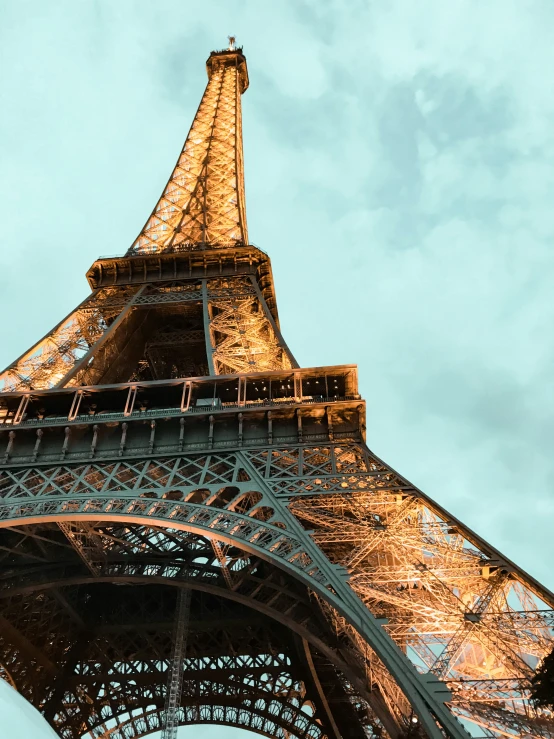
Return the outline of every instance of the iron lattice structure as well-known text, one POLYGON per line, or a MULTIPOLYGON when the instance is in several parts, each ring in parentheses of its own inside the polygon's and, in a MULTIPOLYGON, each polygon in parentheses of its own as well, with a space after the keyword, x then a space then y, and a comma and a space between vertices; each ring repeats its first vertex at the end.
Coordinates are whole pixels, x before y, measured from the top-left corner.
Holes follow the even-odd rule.
POLYGON ((529 699, 529 681, 539 662, 553 647, 554 595, 370 452, 365 443, 365 404, 358 393, 356 366, 299 368, 280 332, 269 257, 248 242, 245 219, 240 98, 249 83, 243 51, 232 48, 209 55, 207 88, 175 170, 144 229, 125 256, 96 261, 87 275, 93 292, 76 310, 0 375, 0 673, 43 713, 62 738, 134 739, 163 728, 170 737, 178 724, 213 723, 245 727, 269 737, 323 739, 554 736, 554 719, 548 711, 535 709, 529 699))

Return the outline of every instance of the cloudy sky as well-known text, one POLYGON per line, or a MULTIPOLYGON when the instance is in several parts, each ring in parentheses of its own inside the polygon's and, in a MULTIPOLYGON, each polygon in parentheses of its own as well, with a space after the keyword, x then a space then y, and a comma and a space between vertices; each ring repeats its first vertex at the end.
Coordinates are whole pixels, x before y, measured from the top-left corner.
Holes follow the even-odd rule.
POLYGON ((158 197, 175 162, 205 86, 204 58, 234 32, 247 55, 251 86, 243 98, 248 222, 251 240, 272 256, 283 333, 301 365, 357 363, 368 408, 368 444, 375 452, 550 587, 554 587, 552 522, 554 514, 553 325, 554 144, 553 47, 554 4, 549 0, 418 1, 341 0, 203 0, 84 0, 80 2, 5 0, 0 7, 0 203, 2 230, 0 253, 1 365, 6 365, 74 307, 88 293, 84 272, 97 256, 121 253, 132 243, 158 197))

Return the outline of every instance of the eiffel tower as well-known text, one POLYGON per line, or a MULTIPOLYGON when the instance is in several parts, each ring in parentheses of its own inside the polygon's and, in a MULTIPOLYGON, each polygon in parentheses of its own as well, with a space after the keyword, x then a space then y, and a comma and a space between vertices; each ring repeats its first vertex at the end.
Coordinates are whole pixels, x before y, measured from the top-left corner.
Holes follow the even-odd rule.
POLYGON ((300 368, 281 334, 269 256, 247 240, 240 98, 249 85, 245 56, 232 40, 228 49, 211 53, 207 61, 208 83, 179 159, 159 200, 138 237, 123 257, 97 259, 87 274, 92 292, 76 309, 0 374, 0 674, 41 711, 62 739, 133 739, 161 730, 165 738, 176 737, 177 726, 209 723, 246 728, 269 737, 309 739, 553 737, 554 719, 550 712, 533 708, 529 684, 539 662, 553 647, 554 595, 372 453, 365 444, 365 413, 354 365, 300 368))

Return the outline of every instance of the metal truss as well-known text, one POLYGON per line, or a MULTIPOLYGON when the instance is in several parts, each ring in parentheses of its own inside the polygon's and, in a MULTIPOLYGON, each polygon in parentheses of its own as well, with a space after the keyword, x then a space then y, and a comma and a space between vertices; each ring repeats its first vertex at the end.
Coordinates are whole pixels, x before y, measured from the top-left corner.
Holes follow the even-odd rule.
MULTIPOLYGON (((205 723, 218 723, 247 728, 270 737, 298 736, 313 739, 323 739, 325 734, 317 720, 316 708, 306 696, 306 689, 302 681, 292 677, 289 660, 277 656, 260 654, 256 658, 245 655, 239 655, 222 660, 205 659, 201 668, 197 660, 187 660, 184 666, 186 678, 180 708, 176 715, 178 725, 205 723), (212 679, 215 670, 217 677, 212 679)), ((142 736, 160 726, 160 716, 158 711, 147 710, 142 710, 131 716, 125 714, 118 716, 114 726, 101 724, 90 732, 91 737, 113 738, 142 736)))
MULTIPOLYGON (((103 590, 83 585, 72 599, 73 607, 94 613, 94 624, 85 640, 75 629, 67 628, 67 639, 76 641, 65 652, 66 667, 56 674, 57 689, 46 691, 42 710, 50 719, 61 737, 88 736, 141 736, 153 727, 160 728, 163 715, 164 678, 168 671, 167 653, 171 643, 171 617, 176 604, 170 589, 150 588, 144 593, 138 589, 112 588, 111 597, 106 598, 103 590)), ((246 608, 199 592, 194 598, 190 624, 191 639, 183 665, 184 687, 179 693, 178 723, 220 721, 253 728, 269 736, 325 736, 325 730, 318 716, 320 710, 317 693, 310 684, 310 673, 306 670, 286 632, 278 629, 262 616, 255 616, 246 608)), ((134 535, 144 542, 151 542, 151 551, 158 550, 162 540, 173 549, 178 544, 152 530, 134 529, 134 535)), ((53 599, 40 595, 28 600, 31 608, 44 616, 45 609, 57 612, 53 599)), ((52 653, 46 634, 33 634, 34 643, 43 640, 42 649, 52 653)), ((3 611, 12 613, 17 610, 16 596, 12 596, 9 603, 3 602, 3 611)), ((27 693, 22 671, 25 660, 19 660, 20 691, 27 693)), ((195 560, 209 544, 196 541, 195 560)), ((122 530, 112 530, 113 541, 118 541, 122 530)), ((338 710, 345 712, 343 693, 338 710)), ((21 617, 16 624, 27 633, 21 617)))
POLYGON ((269 737, 312 739, 449 738, 554 736, 554 717, 530 702, 530 680, 537 665, 554 646, 554 595, 373 455, 365 445, 365 406, 358 393, 356 367, 299 369, 280 332, 269 258, 246 240, 240 96, 249 84, 244 55, 232 46, 208 58, 208 85, 173 175, 140 235, 124 257, 98 259, 87 274, 93 292, 78 308, 0 375, 0 673, 41 711, 63 739, 133 739, 163 728, 165 705, 171 731, 181 724, 212 723, 245 727, 269 737), (180 615, 174 659, 170 659, 176 610, 180 615))
POLYGON ((240 97, 248 85, 245 59, 240 51, 229 51, 211 55, 207 65, 209 80, 193 123, 176 166, 157 205, 128 253, 154 253, 175 247, 194 249, 215 245, 234 246, 248 243, 245 208, 242 139, 241 104, 240 97))
MULTIPOLYGON (((325 734, 314 713, 314 706, 306 697, 306 690, 302 682, 290 676, 290 667, 271 655, 261 655, 255 659, 241 656, 226 660, 227 664, 223 670, 220 664, 207 662, 205 670, 200 671, 192 660, 185 666, 187 679, 181 707, 177 715, 179 725, 206 723, 215 723, 246 728, 269 737, 284 737, 295 736, 313 739, 323 739, 325 734), (216 669, 218 674, 217 681, 209 681, 210 671, 216 669), (232 670, 233 674, 225 684, 225 674, 232 670)), ((146 709, 131 716, 124 714, 116 719, 116 726, 109 727, 102 725, 90 731, 90 737, 115 738, 144 736, 160 727, 160 715, 158 711, 146 709)))
MULTIPOLYGON (((445 517, 421 495, 379 460, 369 454, 364 465, 365 475, 349 475, 344 481, 344 493, 296 498, 290 508, 314 530, 312 537, 332 561, 349 570, 351 586, 373 613, 383 619, 384 628, 421 671, 444 679, 453 693, 452 710, 471 721, 471 704, 478 703, 476 725, 498 731, 503 719, 505 736, 518 736, 522 725, 535 736, 550 736, 554 725, 529 704, 529 678, 535 666, 553 646, 552 617, 547 604, 537 596, 536 589, 511 564, 487 551, 487 547, 477 548, 475 538, 464 531, 463 527, 445 517), (496 713, 487 725, 482 703, 500 701, 511 708, 496 713)), ((319 484, 329 484, 329 480, 320 479, 319 484)), ((338 627, 349 631, 344 623, 338 627)), ((353 450, 352 459, 359 454, 353 450)))
MULTIPOLYGON (((116 262, 110 286, 98 289, 42 339, 0 374, 0 392, 159 379, 188 376, 225 374, 289 368, 296 365, 278 329, 269 262, 260 250, 249 248, 241 260, 236 254, 248 244, 244 198, 241 109, 240 97, 248 85, 247 65, 241 50, 231 49, 211 54, 207 64, 209 80, 182 153, 158 204, 120 267, 116 262), (191 261, 185 271, 182 253, 208 250, 216 257, 219 276, 229 273, 219 252, 233 252, 234 279, 194 280, 191 261), (173 278, 146 260, 139 265, 141 256, 168 255, 173 278), (189 282, 175 278, 188 276, 189 282), (139 281, 141 286, 127 284, 139 281)), ((206 257, 194 270, 204 279, 207 275, 206 257)), ((107 274, 102 261, 98 266, 100 282, 107 274)))
POLYGON ((93 575, 98 575, 100 571, 100 565, 105 559, 106 554, 102 543, 95 531, 93 525, 87 522, 82 522, 78 523, 65 521, 58 522, 59 527, 93 575))
POLYGON ((151 283, 140 288, 99 288, 45 337, 0 374, 0 391, 7 392, 37 390, 55 387, 82 386, 145 379, 156 380, 200 374, 219 375, 292 368, 294 361, 254 279, 238 276, 231 279, 208 280, 159 284, 151 283), (135 336, 140 352, 128 354, 129 335, 135 336), (150 369, 146 379, 136 374, 141 362, 150 369), (179 360, 178 346, 182 355, 179 360))
POLYGON ((126 287, 122 289, 103 288, 94 292, 69 315, 41 340, 27 351, 0 374, 0 392, 9 392, 17 390, 29 390, 53 387, 60 384, 77 367, 84 365, 83 360, 94 346, 98 348, 104 338, 126 314, 125 308, 130 305, 133 295, 137 292, 137 288, 126 287))
MULTIPOLYGON (((214 374, 238 374, 247 372, 282 369, 290 369, 292 365, 284 344, 280 342, 272 325, 271 316, 261 303, 259 297, 248 281, 244 280, 242 284, 243 289, 250 287, 251 294, 243 297, 241 293, 241 284, 223 283, 228 289, 228 296, 209 300, 209 328, 211 340, 214 374)), ((212 281, 207 284, 212 293, 216 290, 223 293, 221 281, 212 281)))
MULTIPOLYGON (((39 468, 3 473, 1 517, 5 523, 29 519, 82 520, 101 518, 158 523, 208 534, 216 544, 210 558, 228 590, 233 589, 244 565, 244 555, 226 556, 221 547, 233 552, 248 551, 267 557, 310 585, 335 633, 344 634, 373 689, 377 689, 392 719, 399 726, 410 714, 414 701, 411 689, 392 670, 388 648, 364 634, 356 620, 356 596, 378 620, 377 631, 389 635, 425 678, 417 687, 431 704, 443 690, 433 673, 446 681, 444 696, 454 713, 467 720, 476 703, 476 724, 497 731, 502 719, 506 736, 517 736, 512 726, 532 726, 537 736, 547 736, 552 727, 544 712, 535 711, 529 703, 529 678, 536 664, 552 646, 552 616, 525 575, 490 551, 478 549, 461 526, 439 515, 416 490, 368 452, 361 443, 249 450, 143 461, 39 468), (347 590, 338 598, 329 598, 329 591, 345 588, 337 566, 349 575, 347 590), (290 513, 312 531, 308 539, 290 513), (503 702, 502 711, 494 707, 484 710, 485 704, 503 702)), ((150 564, 151 577, 175 577, 180 569, 162 562, 150 564)), ((113 576, 118 569, 107 553, 107 568, 113 576)))

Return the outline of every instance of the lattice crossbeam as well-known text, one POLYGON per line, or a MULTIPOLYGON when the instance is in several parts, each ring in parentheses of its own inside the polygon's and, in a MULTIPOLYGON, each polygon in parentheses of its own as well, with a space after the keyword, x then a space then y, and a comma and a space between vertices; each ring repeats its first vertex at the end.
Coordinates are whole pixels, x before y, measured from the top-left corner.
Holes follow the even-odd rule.
POLYGON ((0 374, 0 392, 13 392, 19 390, 31 390, 51 388, 61 383, 74 368, 80 363, 108 332, 111 326, 131 302, 137 288, 126 287, 117 289, 103 288, 92 293, 78 308, 62 321, 50 332, 0 374))
POLYGON ((236 52, 219 57, 209 65, 209 81, 179 159, 159 201, 141 232, 129 251, 133 253, 156 253, 168 248, 183 247, 194 249, 209 246, 230 246, 248 243, 244 198, 241 107, 240 97, 245 88, 245 62, 241 52, 236 52))
POLYGON ((257 296, 243 297, 238 296, 227 299, 210 299, 209 304, 210 317, 209 328, 211 343, 214 348, 212 355, 216 374, 235 374, 259 371, 291 368, 291 363, 284 346, 279 341, 270 322, 268 315, 260 304, 257 296))

